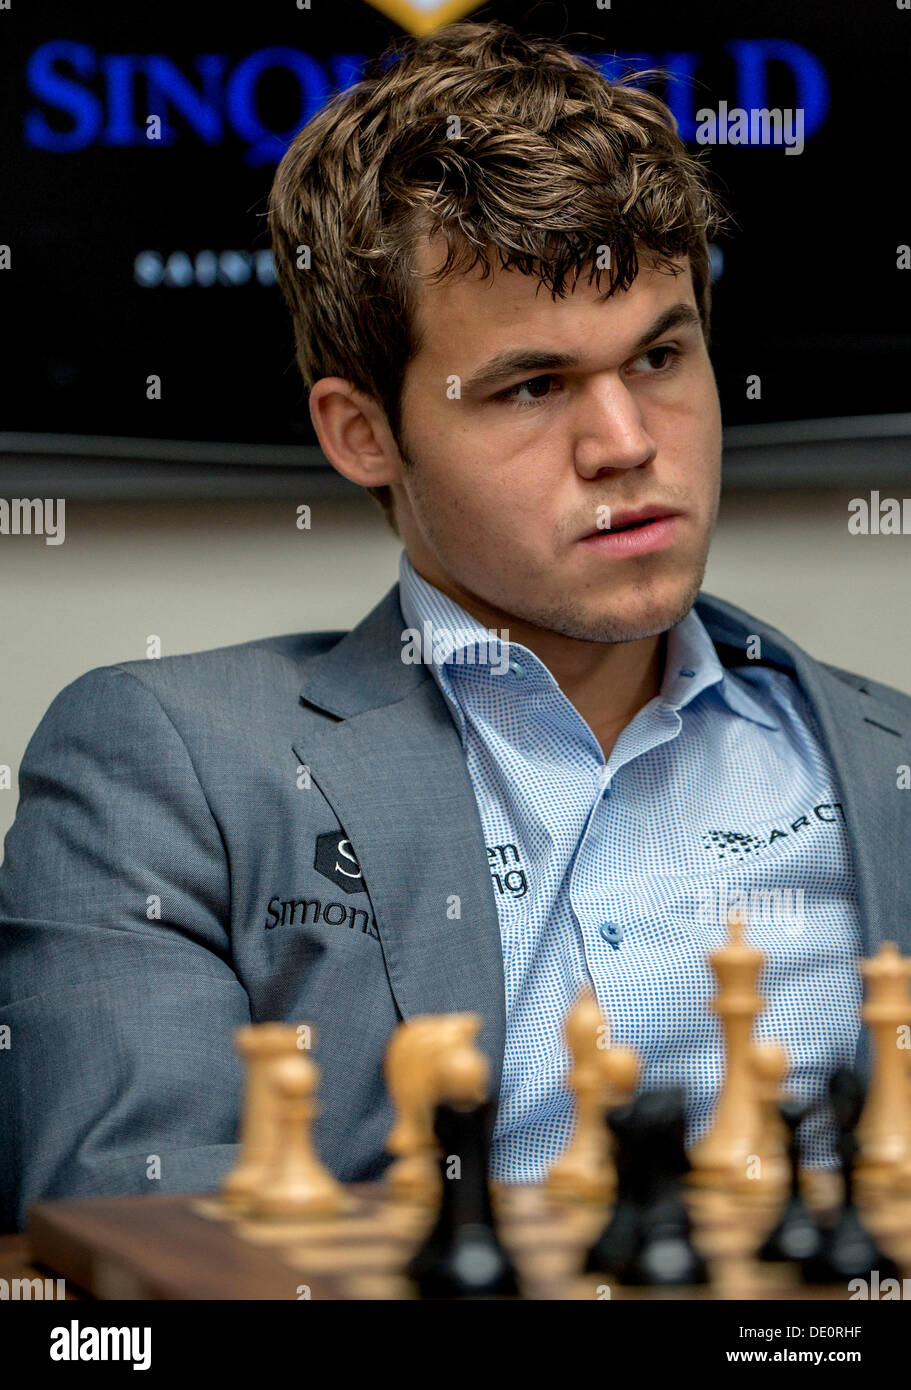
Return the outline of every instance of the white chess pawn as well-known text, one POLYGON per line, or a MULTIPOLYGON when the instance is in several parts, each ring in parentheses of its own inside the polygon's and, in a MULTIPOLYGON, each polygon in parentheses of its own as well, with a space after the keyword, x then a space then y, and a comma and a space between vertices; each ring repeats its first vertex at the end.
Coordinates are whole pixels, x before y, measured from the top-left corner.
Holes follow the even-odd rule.
POLYGON ((234 1037, 235 1046, 245 1062, 244 1096, 240 1140, 240 1154, 238 1163, 226 1176, 220 1188, 220 1197, 231 1210, 242 1211, 261 1182, 265 1171, 271 1162, 275 1139, 275 1109, 268 1076, 268 1066, 277 1058, 296 1055, 298 1035, 294 1024, 265 1023, 242 1027, 236 1030, 234 1037))
POLYGON ((290 1218, 314 1214, 334 1214, 346 1208, 347 1200, 341 1186, 317 1158, 312 1141, 312 1123, 317 1111, 315 1096, 319 1078, 319 1069, 314 1061, 302 1053, 280 1058, 269 1064, 269 1078, 276 1104, 275 1144, 272 1159, 250 1201, 249 1211, 253 1217, 290 1218))

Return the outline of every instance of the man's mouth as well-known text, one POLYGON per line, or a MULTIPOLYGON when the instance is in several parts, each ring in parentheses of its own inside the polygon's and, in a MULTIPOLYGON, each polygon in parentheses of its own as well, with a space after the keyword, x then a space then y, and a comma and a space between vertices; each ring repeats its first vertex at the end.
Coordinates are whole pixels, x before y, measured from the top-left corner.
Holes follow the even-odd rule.
POLYGON ((606 533, 611 534, 611 533, 637 529, 650 524, 655 519, 650 517, 640 520, 606 528, 606 533))
POLYGON ((611 511, 605 508, 609 512, 610 526, 597 526, 578 538, 586 540, 594 537, 621 533, 644 528, 679 514, 666 507, 656 505, 652 507, 611 511))
POLYGON ((647 511, 643 508, 638 514, 622 513, 611 517, 612 525, 608 527, 600 527, 579 538, 587 549, 621 558, 645 554, 664 549, 673 542, 681 518, 680 514, 665 508, 658 507, 647 511))

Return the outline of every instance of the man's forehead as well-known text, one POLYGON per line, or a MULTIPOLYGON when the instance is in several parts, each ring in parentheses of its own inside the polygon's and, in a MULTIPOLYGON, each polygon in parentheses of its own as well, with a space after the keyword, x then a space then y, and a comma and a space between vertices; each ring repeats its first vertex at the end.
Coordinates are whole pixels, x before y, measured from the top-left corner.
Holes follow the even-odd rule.
POLYGON ((639 271, 628 291, 617 291, 607 300, 600 298, 607 286, 607 271, 601 273, 599 290, 594 281, 589 285, 587 269, 564 297, 555 299, 538 277, 502 267, 495 251, 490 254, 490 274, 485 278, 479 263, 466 273, 452 273, 438 283, 429 278, 444 264, 447 250, 445 240, 439 235, 433 243, 426 236, 417 243, 412 262, 416 277, 416 336, 425 349, 437 343, 451 351, 453 330, 473 342, 489 339, 490 329, 568 322, 582 311, 606 322, 605 309, 619 331, 628 326, 631 332, 672 301, 696 304, 688 256, 674 258, 679 274, 656 270, 649 262, 647 249, 640 252, 639 271))

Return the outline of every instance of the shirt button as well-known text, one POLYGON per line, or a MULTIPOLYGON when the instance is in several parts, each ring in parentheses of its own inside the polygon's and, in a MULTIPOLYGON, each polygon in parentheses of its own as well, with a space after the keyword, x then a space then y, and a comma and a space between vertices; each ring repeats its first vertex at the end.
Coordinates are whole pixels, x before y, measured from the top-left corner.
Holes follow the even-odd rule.
POLYGON ((615 922, 607 922, 601 924, 599 931, 604 940, 608 942, 614 949, 618 948, 624 934, 622 926, 615 922))
POLYGON ((524 673, 524 668, 522 664, 512 658, 509 663, 509 669, 511 673, 518 676, 522 676, 524 673))

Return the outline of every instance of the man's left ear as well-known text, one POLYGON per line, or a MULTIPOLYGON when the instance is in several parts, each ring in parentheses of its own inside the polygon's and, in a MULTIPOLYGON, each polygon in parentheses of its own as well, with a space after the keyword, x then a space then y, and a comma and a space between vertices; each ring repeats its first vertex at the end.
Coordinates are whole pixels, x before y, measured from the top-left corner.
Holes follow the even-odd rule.
POLYGON ((311 389, 309 403, 311 419, 322 449, 332 466, 345 477, 363 487, 376 487, 398 481, 401 474, 401 459, 384 411, 375 401, 342 378, 320 378, 311 389))

